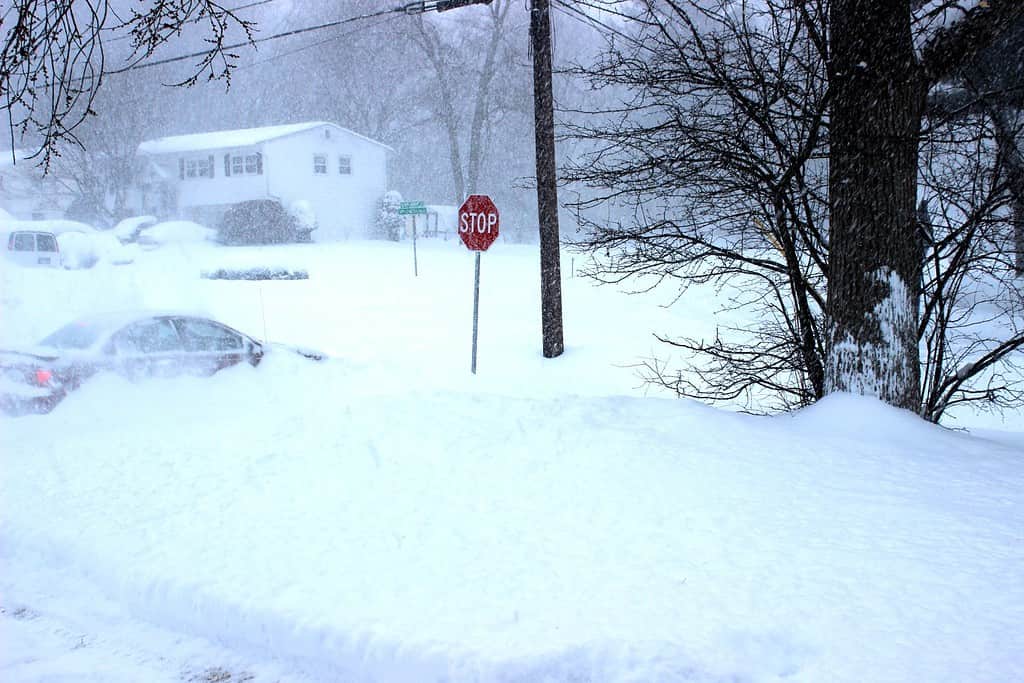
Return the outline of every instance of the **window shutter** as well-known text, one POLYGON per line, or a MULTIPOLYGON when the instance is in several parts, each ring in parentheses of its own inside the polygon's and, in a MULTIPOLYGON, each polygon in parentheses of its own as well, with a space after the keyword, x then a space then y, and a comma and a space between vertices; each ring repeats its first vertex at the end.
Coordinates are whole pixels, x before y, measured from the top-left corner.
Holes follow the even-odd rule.
POLYGON ((208 159, 210 171, 210 178, 215 177, 215 159, 214 155, 208 155, 208 159))
POLYGON ((225 177, 230 177, 231 173, 231 158, 230 154, 224 154, 224 173, 225 177))
POLYGON ((179 158, 179 176, 182 181, 185 177, 185 162, 184 158, 179 158))
POLYGON ((257 153, 256 155, 257 167, 257 171, 256 171, 258 175, 262 175, 263 171, 263 166, 262 153, 257 153))

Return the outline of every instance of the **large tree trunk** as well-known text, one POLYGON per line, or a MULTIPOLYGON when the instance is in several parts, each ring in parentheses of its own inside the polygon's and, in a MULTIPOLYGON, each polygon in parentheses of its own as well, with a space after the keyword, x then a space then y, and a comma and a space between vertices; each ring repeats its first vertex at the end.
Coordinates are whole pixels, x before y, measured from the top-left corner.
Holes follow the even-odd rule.
POLYGON ((1024 157, 1015 141, 1016 133, 1002 112, 996 111, 994 116, 997 146, 1005 162, 1007 183, 1009 187, 1013 233, 1014 266, 1016 275, 1024 277, 1024 157))
POLYGON ((921 249, 915 213, 918 137, 926 87, 916 72, 910 28, 910 8, 908 0, 834 0, 831 6, 832 59, 830 76, 833 93, 830 134, 830 266, 827 311, 830 325, 826 377, 826 392, 845 391, 874 396, 892 405, 916 411, 920 410, 919 357, 917 331, 921 249))
POLYGON ((1013 207, 1014 243, 1016 252, 1015 257, 1015 271, 1017 276, 1024 277, 1024 182, 1020 182, 1017 187, 1018 193, 1014 199, 1013 207))

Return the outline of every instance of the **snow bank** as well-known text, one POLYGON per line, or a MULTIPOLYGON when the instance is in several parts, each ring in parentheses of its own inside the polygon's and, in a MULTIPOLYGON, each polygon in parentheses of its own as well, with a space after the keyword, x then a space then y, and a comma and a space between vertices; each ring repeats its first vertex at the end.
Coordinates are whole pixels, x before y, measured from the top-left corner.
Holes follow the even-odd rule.
POLYGON ((322 680, 451 681, 755 681, 1018 680, 1024 677, 1020 529, 1024 520, 1024 454, 926 424, 863 398, 838 397, 796 417, 752 418, 679 401, 615 398, 520 399, 478 394, 365 390, 360 369, 343 362, 312 364, 280 354, 259 369, 237 368, 211 380, 183 379, 139 384, 106 377, 83 390, 50 416, 4 423, 1 532, 6 553, 40 553, 52 564, 80 566, 106 593, 152 623, 217 640, 245 652, 274 652, 322 680), (914 426, 904 444, 891 440, 914 426))
POLYGON ((98 262, 99 256, 91 236, 83 232, 68 231, 58 235, 58 243, 60 250, 61 262, 65 268, 76 269, 91 268, 98 262))
MULTIPOLYGON (((563 284, 568 351, 555 361, 540 357, 536 247, 493 248, 482 259, 479 373, 468 373, 474 258, 459 243, 421 242, 416 278, 408 245, 376 243, 146 251, 131 267, 4 274, 1 341, 34 341, 82 312, 143 308, 203 309, 253 336, 321 348, 335 359, 316 364, 275 349, 260 368, 237 367, 207 379, 183 378, 135 382, 99 376, 47 416, 0 420, 0 591, 9 602, 34 586, 89 624, 105 600, 151 627, 216 642, 243 661, 267 657, 314 680, 525 682, 838 681, 1024 681, 1024 577, 1024 454, 1015 438, 979 439, 930 425, 866 398, 837 395, 789 417, 754 418, 682 401, 645 398, 628 365, 651 352, 650 331, 672 329, 705 336, 720 322, 708 289, 665 311, 657 295, 629 296, 567 276, 563 284), (310 280, 259 283, 200 280, 201 268, 229 261, 308 267, 310 280)), ((169 638, 162 650, 173 656, 183 645, 169 638)))

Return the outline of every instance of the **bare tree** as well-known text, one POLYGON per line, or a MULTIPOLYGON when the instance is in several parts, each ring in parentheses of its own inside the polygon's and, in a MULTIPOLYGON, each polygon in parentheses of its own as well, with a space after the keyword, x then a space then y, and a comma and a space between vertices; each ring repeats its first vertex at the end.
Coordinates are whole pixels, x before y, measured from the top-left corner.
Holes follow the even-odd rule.
POLYGON ((131 70, 154 55, 159 48, 194 25, 205 35, 206 47, 195 55, 193 69, 179 84, 191 84, 201 78, 228 79, 238 56, 231 52, 230 38, 237 35, 244 42, 252 40, 253 23, 238 16, 234 11, 215 0, 148 0, 142 3, 122 4, 108 0, 13 0, 0 19, 5 29, 4 43, 0 58, 0 108, 7 116, 12 148, 16 134, 38 140, 47 167, 60 141, 76 141, 75 130, 94 110, 94 101, 107 75, 131 70), (113 66, 108 63, 108 44, 123 37, 129 39, 130 53, 127 61, 113 66))
POLYGON ((50 175, 76 198, 68 210, 68 217, 100 225, 112 225, 129 214, 133 191, 139 177, 141 160, 137 156, 138 145, 155 131, 163 131, 167 118, 164 107, 159 106, 163 89, 158 83, 128 73, 109 77, 94 102, 97 115, 88 117, 76 130, 77 143, 66 141, 58 147, 60 154, 50 170, 50 175))
MULTIPOLYGON (((430 77, 415 48, 400 28, 401 19, 382 17, 374 20, 336 26, 310 39, 268 43, 255 59, 239 64, 232 90, 236 94, 242 90, 242 100, 254 104, 241 112, 247 125, 257 126, 294 119, 298 112, 306 118, 329 120, 380 141, 393 144, 418 116, 415 100, 417 84, 430 77), (258 78, 247 77, 258 73, 258 78)), ((294 30, 312 24, 324 24, 338 20, 336 5, 309 0, 296 0, 276 31, 294 30)), ((378 3, 382 9, 394 7, 394 3, 378 3)))
POLYGON ((941 124, 929 131, 921 146, 920 218, 924 245, 921 290, 921 317, 918 333, 922 355, 922 415, 935 422, 952 406, 969 402, 996 408, 1021 404, 1024 394, 1024 375, 1019 350, 1024 349, 1024 297, 1014 282, 1014 262, 1009 237, 1011 197, 1004 168, 1007 161, 1000 150, 991 117, 974 115, 941 124))
POLYGON ((988 0, 963 12, 956 3, 929 3, 928 12, 960 11, 965 14, 927 38, 919 56, 915 53, 910 0, 832 0, 830 11, 830 231, 831 251, 828 312, 829 324, 826 370, 826 390, 870 394, 898 407, 919 410, 921 381, 918 343, 921 252, 916 196, 919 138, 929 89, 968 62, 1024 14, 1024 4, 1013 0, 988 0))
MULTIPOLYGON (((692 361, 679 369, 655 358, 643 365, 648 379, 686 396, 710 401, 744 401, 748 409, 786 408, 808 404, 827 393, 828 329, 824 318, 837 246, 830 232, 829 162, 830 144, 827 4, 779 0, 750 5, 741 13, 733 2, 649 3, 636 20, 636 41, 616 40, 596 66, 576 69, 600 90, 625 93, 621 105, 575 114, 585 121, 572 129, 577 141, 591 149, 567 170, 567 178, 591 185, 593 194, 580 208, 612 203, 633 207, 633 217, 616 221, 589 220, 580 245, 594 257, 588 274, 605 282, 677 282, 681 287, 708 282, 731 294, 728 305, 759 321, 753 326, 721 327, 711 339, 658 337, 692 361)), ((1007 243, 1009 202, 1006 158, 995 143, 994 119, 979 114, 971 120, 950 120, 912 135, 912 160, 921 165, 921 195, 930 210, 913 209, 914 255, 908 298, 924 297, 909 343, 917 354, 912 373, 919 377, 914 410, 936 422, 951 404, 980 400, 996 406, 1021 402, 1021 373, 1014 366, 1024 339, 1019 291, 1006 283, 1013 276, 1007 243)), ((848 249, 867 248, 855 241, 848 249)))
POLYGON ((434 100, 436 114, 443 125, 447 138, 455 198, 458 203, 470 192, 478 191, 483 157, 487 140, 488 124, 495 111, 495 97, 492 91, 492 83, 499 68, 498 57, 505 42, 510 9, 514 3, 509 0, 496 0, 482 13, 488 16, 481 31, 461 31, 462 49, 451 49, 448 43, 453 37, 444 35, 441 28, 423 15, 417 16, 413 37, 432 68, 436 87, 434 100), (468 55, 474 59, 480 52, 478 45, 483 42, 482 58, 477 65, 459 59, 468 55), (459 89, 458 82, 460 78, 472 83, 471 87, 459 89), (462 131, 468 118, 469 140, 465 141, 462 131), (467 100, 471 103, 467 112, 460 102, 467 100), (465 50, 466 44, 471 44, 473 49, 465 50), (475 78, 466 78, 471 73, 475 73, 475 78))
POLYGON ((638 32, 633 42, 615 41, 597 66, 575 70, 592 81, 594 91, 609 89, 626 94, 621 104, 598 111, 570 112, 588 122, 571 128, 573 135, 592 149, 568 168, 566 178, 591 185, 597 194, 581 203, 584 210, 607 202, 628 203, 636 209, 632 220, 606 224, 591 220, 580 244, 596 256, 588 274, 608 283, 639 276, 653 276, 655 282, 674 280, 683 288, 695 283, 745 283, 734 305, 753 311, 762 322, 755 330, 724 329, 712 340, 659 338, 703 360, 676 374, 652 362, 650 379, 664 383, 684 395, 707 400, 731 400, 741 397, 779 409, 805 405, 821 397, 824 391, 822 322, 828 254, 827 226, 826 103, 824 4, 771 0, 743 12, 733 12, 733 2, 648 2, 636 21, 638 32))

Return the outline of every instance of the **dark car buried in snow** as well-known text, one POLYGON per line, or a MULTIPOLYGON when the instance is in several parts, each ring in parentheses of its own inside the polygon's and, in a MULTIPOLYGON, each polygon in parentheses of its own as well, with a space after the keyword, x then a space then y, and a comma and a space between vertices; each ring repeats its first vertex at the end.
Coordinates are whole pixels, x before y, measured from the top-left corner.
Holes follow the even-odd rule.
MULTIPOLYGON (((0 349, 0 406, 7 414, 46 413, 53 409, 67 394, 99 372, 114 372, 132 379, 151 376, 164 377, 183 374, 211 375, 222 369, 245 362, 253 366, 259 365, 269 347, 222 323, 194 314, 150 313, 96 315, 74 321, 41 340, 36 347, 22 351, 0 349)), ((323 354, 291 347, 283 347, 314 360, 323 360, 323 354)))

